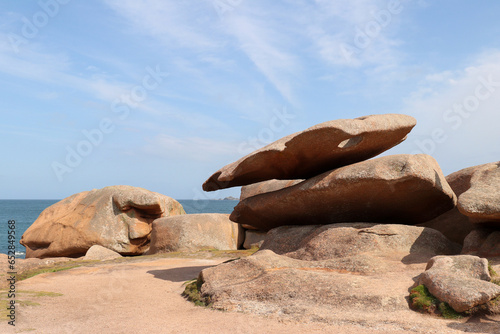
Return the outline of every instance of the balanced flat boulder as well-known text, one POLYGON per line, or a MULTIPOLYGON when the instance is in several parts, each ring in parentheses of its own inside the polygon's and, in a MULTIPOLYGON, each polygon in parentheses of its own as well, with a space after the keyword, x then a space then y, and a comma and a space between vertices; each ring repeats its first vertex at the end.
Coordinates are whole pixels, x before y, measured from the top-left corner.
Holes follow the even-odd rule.
POLYGON ((163 253, 181 251, 194 251, 206 249, 231 250, 237 250, 243 242, 244 232, 241 226, 229 220, 229 214, 215 214, 192 214, 161 218, 154 221, 151 236, 151 246, 147 254, 163 253))
POLYGON ((141 255, 149 249, 151 226, 153 220, 161 217, 185 214, 183 207, 175 200, 166 196, 140 188, 128 186, 112 186, 101 189, 96 189, 79 193, 62 200, 44 210, 37 219, 26 231, 19 242, 26 247, 26 258, 35 257, 41 258, 52 257, 77 257, 84 256, 89 248, 94 245, 100 245, 123 255, 141 255))
POLYGON ((457 174, 464 174, 465 181, 469 180, 469 188, 458 196, 458 208, 461 213, 471 218, 474 223, 486 223, 492 225, 500 225, 500 162, 496 162, 469 168, 457 174))
POLYGON ((448 303, 455 311, 460 312, 471 310, 472 308, 486 303, 500 295, 500 286, 489 282, 491 279, 488 269, 488 261, 475 256, 467 255, 460 255, 451 257, 439 256, 430 260, 427 266, 426 271, 419 276, 416 283, 418 285, 422 284, 439 300, 448 303))
POLYGON ((264 231, 283 225, 301 225, 330 224, 340 222, 376 222, 414 224, 427 221, 453 208, 456 202, 456 197, 446 181, 437 162, 429 155, 421 154, 417 155, 393 155, 356 163, 327 172, 287 188, 246 198, 237 205, 230 217, 232 221, 251 226, 264 231))
POLYGON ((304 179, 312 177, 332 169, 368 159, 377 155, 389 149, 403 141, 411 130, 416 124, 416 120, 411 116, 396 114, 366 116, 354 119, 344 119, 331 121, 319 124, 297 133, 282 138, 222 168, 213 174, 203 185, 204 191, 209 191, 250 184, 266 180, 277 179, 304 179))

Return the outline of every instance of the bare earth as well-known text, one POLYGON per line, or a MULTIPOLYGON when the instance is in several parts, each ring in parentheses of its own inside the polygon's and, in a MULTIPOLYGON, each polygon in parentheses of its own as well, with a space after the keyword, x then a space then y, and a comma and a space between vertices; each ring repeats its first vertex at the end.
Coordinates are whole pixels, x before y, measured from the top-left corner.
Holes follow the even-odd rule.
MULTIPOLYGON (((4 319, 0 325, 0 333, 191 333, 230 333, 234 334, 255 333, 358 333, 500 333, 500 317, 484 316, 466 320, 443 320, 409 311, 367 313, 362 310, 357 314, 340 309, 332 309, 336 320, 329 323, 295 321, 289 316, 270 315, 266 316, 218 311, 195 306, 181 296, 184 282, 196 277, 201 269, 218 264, 226 259, 206 259, 160 258, 133 262, 96 264, 54 273, 41 274, 17 283, 18 299, 33 302, 17 306, 16 327, 9 326, 4 319), (59 293, 63 296, 37 296, 24 291, 38 291, 59 293)), ((394 291, 406 291, 410 282, 404 280, 394 283, 394 291)))

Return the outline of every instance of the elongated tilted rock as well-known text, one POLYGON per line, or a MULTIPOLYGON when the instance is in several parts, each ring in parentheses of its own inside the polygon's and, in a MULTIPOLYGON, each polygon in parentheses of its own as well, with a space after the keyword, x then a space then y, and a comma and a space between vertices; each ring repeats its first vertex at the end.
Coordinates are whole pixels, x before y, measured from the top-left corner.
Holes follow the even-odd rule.
POLYGON ((237 186, 241 186, 272 179, 303 179, 312 177, 332 169, 372 158, 402 142, 406 136, 416 124, 416 120, 410 116, 398 114, 386 114, 366 116, 354 119, 345 119, 330 121, 316 125, 305 130, 282 138, 222 168, 211 176, 203 185, 204 191, 212 191, 237 186))

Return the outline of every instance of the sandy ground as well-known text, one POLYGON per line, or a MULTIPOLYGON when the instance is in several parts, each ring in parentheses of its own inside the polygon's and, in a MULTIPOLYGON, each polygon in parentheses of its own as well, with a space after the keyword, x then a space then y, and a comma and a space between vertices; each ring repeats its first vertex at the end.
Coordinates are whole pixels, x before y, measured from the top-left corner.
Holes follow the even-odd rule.
MULTIPOLYGON (((81 267, 55 273, 42 274, 18 283, 16 288, 19 294, 19 300, 28 300, 39 305, 17 306, 16 327, 9 326, 4 320, 0 325, 0 333, 175 333, 230 333, 234 334, 253 333, 357 333, 466 333, 500 333, 500 318, 480 317, 459 322, 432 318, 412 312, 407 320, 401 318, 401 314, 394 314, 394 322, 383 322, 374 326, 346 321, 330 324, 314 322, 304 323, 280 319, 275 316, 264 316, 218 311, 195 306, 181 296, 184 282, 196 277, 200 270, 223 261, 225 259, 190 259, 164 258, 132 263, 110 264, 105 263, 88 267, 81 267), (51 292, 62 294, 61 296, 38 296, 23 291, 51 292), (412 317, 422 322, 429 321, 430 327, 424 332, 417 322, 412 326, 412 317), (406 326, 400 325, 406 322, 406 326)), ((342 319, 344 315, 338 314, 336 318, 342 319)))

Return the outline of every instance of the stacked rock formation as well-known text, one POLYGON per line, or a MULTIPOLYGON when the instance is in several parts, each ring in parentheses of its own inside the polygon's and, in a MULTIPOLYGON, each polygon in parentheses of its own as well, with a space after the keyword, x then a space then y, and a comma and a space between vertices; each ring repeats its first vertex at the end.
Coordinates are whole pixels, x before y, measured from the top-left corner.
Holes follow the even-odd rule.
POLYGON ((241 185, 252 185, 242 188, 242 198, 229 218, 246 227, 265 231, 284 225, 308 225, 347 222, 373 222, 415 224, 427 221, 453 208, 457 198, 446 181, 437 162, 429 155, 396 155, 367 160, 393 147, 403 141, 416 123, 415 119, 407 115, 388 114, 368 116, 350 120, 340 120, 325 122, 298 133, 287 136, 224 167, 212 175, 203 185, 204 190, 209 191, 241 185))
MULTIPOLYGON (((431 260, 425 272, 418 277, 418 284, 424 285, 442 302, 446 302, 457 312, 472 312, 489 303, 496 305, 500 291, 499 286, 491 283, 486 259, 458 253, 478 254, 500 252, 499 231, 494 228, 500 226, 500 163, 472 167, 444 177, 438 164, 430 155, 391 155, 368 160, 403 141, 416 123, 411 116, 389 114, 363 117, 357 119, 326 122, 283 138, 220 169, 204 183, 203 188, 208 191, 242 185, 241 198, 229 219, 248 229, 261 230, 248 233, 261 237, 263 232, 267 232, 264 242, 253 256, 203 270, 198 279, 201 295, 216 308, 243 311, 331 317, 327 304, 332 303, 344 309, 364 307, 397 310, 407 309, 408 305, 401 296, 407 293, 407 287, 389 298, 378 293, 389 277, 395 282, 406 275, 410 279, 418 266, 431 260), (445 258, 438 255, 459 255, 445 258)), ((248 246, 258 244, 258 239, 247 242, 248 246)))

